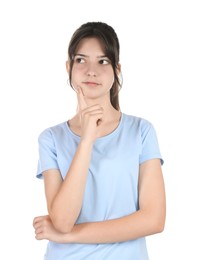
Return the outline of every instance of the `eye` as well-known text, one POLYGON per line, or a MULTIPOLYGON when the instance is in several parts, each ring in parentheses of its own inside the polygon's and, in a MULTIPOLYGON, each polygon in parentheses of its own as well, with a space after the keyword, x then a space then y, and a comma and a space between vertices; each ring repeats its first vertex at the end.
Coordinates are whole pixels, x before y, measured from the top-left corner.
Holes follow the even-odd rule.
POLYGON ((85 63, 85 60, 83 58, 79 57, 75 59, 75 62, 81 64, 85 63))
POLYGON ((110 64, 110 61, 107 59, 101 59, 100 61, 99 59, 99 64, 101 64, 105 65, 110 64))

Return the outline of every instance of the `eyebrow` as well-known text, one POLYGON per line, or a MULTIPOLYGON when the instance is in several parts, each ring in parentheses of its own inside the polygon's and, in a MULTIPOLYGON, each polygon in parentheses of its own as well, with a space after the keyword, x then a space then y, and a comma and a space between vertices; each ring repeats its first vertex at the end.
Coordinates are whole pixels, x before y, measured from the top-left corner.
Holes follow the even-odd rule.
MULTIPOLYGON (((76 56, 87 57, 85 58, 89 57, 89 55, 81 54, 78 53, 74 55, 74 57, 76 56)), ((96 57, 98 58, 109 58, 105 55, 100 55, 98 56, 96 57)))

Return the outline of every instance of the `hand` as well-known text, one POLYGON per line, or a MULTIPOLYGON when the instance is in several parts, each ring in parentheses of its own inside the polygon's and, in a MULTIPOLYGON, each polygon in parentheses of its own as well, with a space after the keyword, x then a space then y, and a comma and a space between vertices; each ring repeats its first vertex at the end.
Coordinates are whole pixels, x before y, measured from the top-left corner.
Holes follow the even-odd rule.
POLYGON ((88 106, 87 104, 81 88, 79 86, 78 89, 77 96, 79 109, 81 128, 81 140, 89 140, 93 142, 95 141, 98 136, 98 129, 101 124, 103 116, 103 109, 99 104, 91 106, 88 106))
POLYGON ((36 236, 34 237, 38 240, 41 240, 46 239, 54 242, 61 243, 67 243, 68 241, 68 234, 66 234, 59 232, 55 229, 49 216, 47 215, 43 216, 35 217, 33 221, 33 228, 34 226, 36 236))

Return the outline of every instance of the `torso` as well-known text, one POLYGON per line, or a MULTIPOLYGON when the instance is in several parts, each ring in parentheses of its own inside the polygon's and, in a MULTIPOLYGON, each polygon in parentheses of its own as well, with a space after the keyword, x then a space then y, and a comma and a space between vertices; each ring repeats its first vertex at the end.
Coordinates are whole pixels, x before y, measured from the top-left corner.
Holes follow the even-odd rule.
MULTIPOLYGON (((97 139, 93 146, 92 155, 88 173, 81 211, 76 223, 94 222, 114 219, 129 215, 138 210, 138 187, 139 165, 145 161, 154 158, 161 158, 154 130, 150 123, 143 119, 123 114, 117 111, 115 119, 106 120, 102 138, 97 139), (120 115, 121 119, 119 124, 120 115)), ((40 135, 40 157, 37 176, 41 178, 43 171, 54 168, 59 169, 64 180, 71 164, 80 141, 79 132, 78 118, 79 117, 75 117, 69 121, 69 125, 64 122, 46 130, 40 135)), ((60 244, 49 241, 45 259, 51 260, 54 259, 85 259, 89 260, 98 259, 105 259, 116 260, 119 256, 123 255, 125 260, 134 259, 148 260, 145 238, 142 238, 121 243, 105 244, 60 244)))

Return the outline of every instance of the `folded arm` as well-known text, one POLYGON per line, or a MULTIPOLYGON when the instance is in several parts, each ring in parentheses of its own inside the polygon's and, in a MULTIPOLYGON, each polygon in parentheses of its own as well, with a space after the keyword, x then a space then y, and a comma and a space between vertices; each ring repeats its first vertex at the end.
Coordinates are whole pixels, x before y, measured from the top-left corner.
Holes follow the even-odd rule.
POLYGON ((163 178, 159 159, 152 159, 140 165, 139 182, 139 210, 127 216, 121 218, 99 222, 95 222, 79 224, 74 226, 71 232, 67 233, 59 233, 55 230, 53 232, 50 220, 47 225, 47 220, 39 221, 35 224, 36 234, 36 238, 39 239, 60 240, 54 242, 71 243, 108 243, 121 242, 135 239, 157 233, 163 231, 165 222, 165 214, 166 210, 165 203, 165 191, 163 178), (51 228, 51 236, 49 231, 51 228))

